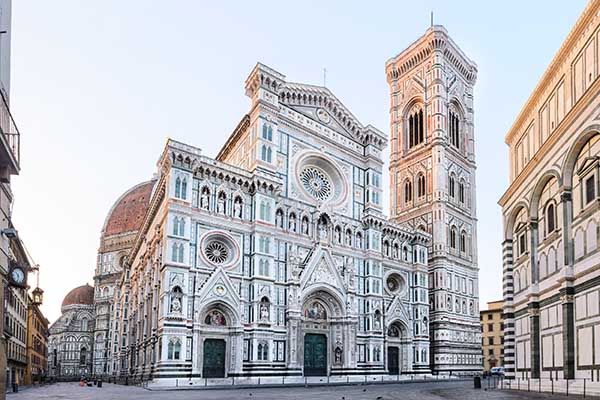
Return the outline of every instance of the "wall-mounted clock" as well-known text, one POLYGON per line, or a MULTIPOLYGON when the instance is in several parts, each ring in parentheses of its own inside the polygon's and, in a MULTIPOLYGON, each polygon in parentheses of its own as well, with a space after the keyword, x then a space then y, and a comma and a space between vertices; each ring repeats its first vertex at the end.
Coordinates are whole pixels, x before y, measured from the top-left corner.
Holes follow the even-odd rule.
POLYGON ((9 271, 9 275, 10 283, 13 285, 21 287, 25 287, 27 283, 27 276, 26 272, 24 268, 17 264, 12 264, 9 271))

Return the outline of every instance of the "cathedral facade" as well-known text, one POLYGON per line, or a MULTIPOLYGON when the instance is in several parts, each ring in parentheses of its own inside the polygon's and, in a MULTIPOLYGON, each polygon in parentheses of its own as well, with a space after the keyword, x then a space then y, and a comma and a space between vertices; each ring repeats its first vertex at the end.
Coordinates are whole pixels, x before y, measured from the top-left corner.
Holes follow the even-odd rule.
POLYGON ((386 375, 469 372, 481 369, 477 282, 473 100, 476 66, 460 51, 441 26, 432 26, 423 37, 385 65, 391 92, 390 218, 383 214, 383 153, 388 145, 388 135, 362 122, 326 87, 288 82, 284 75, 260 63, 252 70, 244 85, 252 104, 215 158, 206 157, 196 146, 169 140, 159 158, 153 180, 131 187, 112 207, 103 226, 95 278, 92 327, 93 361, 89 366, 91 373, 173 387, 183 379, 193 385, 214 378, 386 375))

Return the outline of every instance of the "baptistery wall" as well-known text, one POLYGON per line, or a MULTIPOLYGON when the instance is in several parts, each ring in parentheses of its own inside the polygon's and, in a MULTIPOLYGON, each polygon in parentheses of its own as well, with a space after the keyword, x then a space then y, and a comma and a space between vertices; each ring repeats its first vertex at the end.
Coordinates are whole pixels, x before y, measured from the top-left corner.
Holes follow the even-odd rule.
POLYGON ((282 74, 258 63, 246 81, 246 92, 252 104, 215 159, 203 156, 199 148, 169 140, 158 162, 157 179, 145 218, 127 260, 116 305, 119 334, 115 375, 167 385, 187 379, 192 385, 205 378, 275 376, 341 376, 355 374, 429 373, 429 320, 427 263, 430 234, 389 222, 381 212, 382 152, 388 142, 384 134, 371 126, 361 124, 327 88, 287 82, 282 74))

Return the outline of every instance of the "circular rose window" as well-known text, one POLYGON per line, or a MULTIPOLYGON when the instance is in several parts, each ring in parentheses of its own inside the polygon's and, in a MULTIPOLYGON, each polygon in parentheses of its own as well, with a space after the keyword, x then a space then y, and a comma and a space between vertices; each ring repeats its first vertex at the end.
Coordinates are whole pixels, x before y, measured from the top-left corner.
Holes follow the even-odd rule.
POLYGON ((313 166, 311 166, 304 169, 301 173, 301 179, 304 189, 313 197, 321 201, 324 201, 330 198, 333 192, 331 181, 327 174, 323 171, 313 166))
POLYGON ((348 192, 346 180, 344 175, 334 161, 327 158, 321 153, 310 151, 300 155, 295 163, 296 181, 302 192, 307 198, 316 200, 320 203, 326 203, 329 205, 339 205, 346 201, 348 192))
POLYGON ((392 294, 400 294, 405 290, 406 284, 404 278, 400 275, 396 273, 391 273, 386 280, 386 289, 392 294))
POLYGON ((208 264, 214 266, 221 266, 226 268, 231 267, 239 261, 239 247, 237 243, 227 232, 221 231, 213 231, 203 235, 205 236, 201 239, 200 248, 201 248, 200 255, 203 260, 208 264))

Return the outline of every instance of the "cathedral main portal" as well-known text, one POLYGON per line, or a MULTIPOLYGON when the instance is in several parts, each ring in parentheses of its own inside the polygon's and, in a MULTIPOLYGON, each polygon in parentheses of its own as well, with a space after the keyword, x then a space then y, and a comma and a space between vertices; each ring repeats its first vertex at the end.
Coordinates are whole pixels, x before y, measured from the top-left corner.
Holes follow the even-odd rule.
POLYGON ((208 378, 220 378, 225 377, 225 367, 226 345, 225 340, 221 339, 205 339, 204 343, 203 370, 203 377, 208 378))
POLYGON ((327 376, 327 337, 323 334, 306 334, 304 340, 304 376, 327 376))

